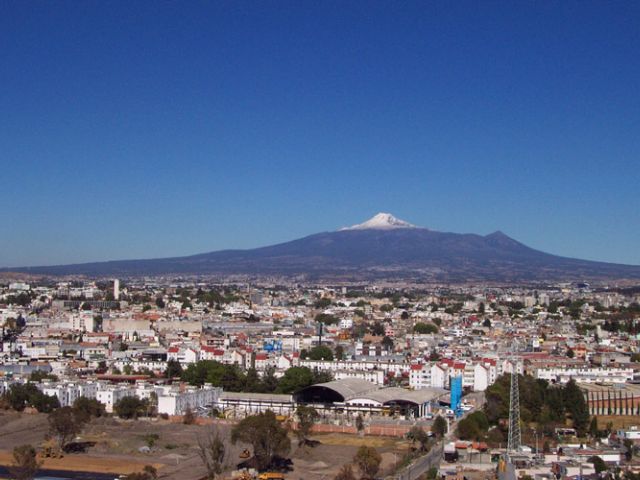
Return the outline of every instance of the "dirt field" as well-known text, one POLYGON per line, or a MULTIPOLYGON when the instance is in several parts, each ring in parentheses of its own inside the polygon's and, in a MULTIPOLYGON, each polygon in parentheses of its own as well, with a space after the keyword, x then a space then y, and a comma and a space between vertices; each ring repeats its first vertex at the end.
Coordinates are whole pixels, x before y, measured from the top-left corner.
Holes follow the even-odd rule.
MULTIPOLYGON (((146 464, 157 467, 161 479, 172 480, 195 479, 205 475, 197 449, 198 438, 212 427, 176 424, 161 420, 122 421, 110 418, 92 420, 77 440, 96 443, 85 453, 66 454, 63 459, 46 459, 44 466, 50 468, 122 474, 141 470, 146 464)), ((293 480, 319 480, 333 477, 343 464, 350 463, 360 444, 376 447, 383 457, 382 470, 388 470, 407 450, 409 445, 406 441, 389 437, 362 437, 355 435, 330 433, 314 435, 313 439, 321 443, 313 447, 298 447, 296 440, 292 438, 292 450, 290 455, 294 469, 285 478, 293 480)), ((2 412, 0 416, 0 464, 8 465, 11 461, 11 451, 16 446, 24 444, 41 445, 48 428, 46 415, 2 412)), ((239 456, 245 446, 227 443, 229 470, 234 469, 241 460, 239 456)), ((216 426, 223 436, 229 437, 231 426, 222 424, 216 426)))

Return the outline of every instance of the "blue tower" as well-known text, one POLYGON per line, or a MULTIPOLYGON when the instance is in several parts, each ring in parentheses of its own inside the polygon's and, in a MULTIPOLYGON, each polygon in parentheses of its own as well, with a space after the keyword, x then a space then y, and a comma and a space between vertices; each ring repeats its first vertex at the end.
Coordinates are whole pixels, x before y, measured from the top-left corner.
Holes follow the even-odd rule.
POLYGON ((459 376, 450 378, 450 401, 451 409, 454 413, 456 417, 460 417, 463 412, 461 408, 462 388, 462 376, 459 376))

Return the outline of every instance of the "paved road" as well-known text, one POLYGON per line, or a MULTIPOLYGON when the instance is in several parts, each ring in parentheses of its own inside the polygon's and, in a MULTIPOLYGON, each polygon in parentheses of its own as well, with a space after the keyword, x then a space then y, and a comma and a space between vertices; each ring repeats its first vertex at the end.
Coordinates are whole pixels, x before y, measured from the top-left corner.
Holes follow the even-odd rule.
MULTIPOLYGON (((54 478, 62 480, 112 480, 119 476, 116 474, 109 474, 86 472, 80 472, 56 470, 42 469, 38 471, 36 478, 45 477, 54 478)), ((5 477, 9 478, 9 472, 7 468, 3 466, 0 466, 0 477, 5 477)))
POLYGON ((391 477, 396 480, 414 480, 428 471, 432 467, 438 468, 442 459, 444 444, 452 439, 457 422, 464 418, 469 414, 482 409, 485 401, 485 397, 484 392, 476 392, 464 397, 468 399, 473 398, 476 408, 463 414, 463 416, 450 423, 450 430, 445 436, 445 438, 438 443, 425 455, 417 459, 404 469, 391 477))
POLYGON ((440 441, 435 445, 432 448, 426 455, 422 456, 417 459, 407 467, 393 477, 396 480, 414 480, 427 472, 432 467, 438 467, 442 458, 444 441, 440 441))

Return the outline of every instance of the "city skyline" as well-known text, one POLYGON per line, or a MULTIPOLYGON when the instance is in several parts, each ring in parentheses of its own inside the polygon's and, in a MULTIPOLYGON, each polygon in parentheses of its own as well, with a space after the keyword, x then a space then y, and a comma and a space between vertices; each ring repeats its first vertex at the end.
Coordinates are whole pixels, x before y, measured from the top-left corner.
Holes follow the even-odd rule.
POLYGON ((356 224, 383 210, 432 230, 486 235, 497 230, 539 250, 570 257, 637 265, 640 198, 637 194, 640 127, 640 68, 637 61, 639 5, 566 2, 559 5, 460 2, 456 5, 409 3, 400 7, 382 3, 287 3, 276 9, 249 3, 176 5, 145 2, 133 4, 13 3, 0 6, 3 90, 0 94, 0 157, 3 165, 0 266, 35 266, 118 259, 178 256, 231 248, 254 248, 356 224))

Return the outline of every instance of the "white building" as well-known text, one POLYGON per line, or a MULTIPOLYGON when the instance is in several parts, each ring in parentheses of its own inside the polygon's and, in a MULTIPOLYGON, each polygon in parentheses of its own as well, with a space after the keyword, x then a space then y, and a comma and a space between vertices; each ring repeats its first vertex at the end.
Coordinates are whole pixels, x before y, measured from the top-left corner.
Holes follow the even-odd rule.
POLYGON ((432 364, 413 364, 411 368, 409 376, 409 386, 413 389, 417 389, 430 388, 432 385, 432 379, 431 375, 432 369, 432 364))
POLYGON ((130 396, 135 396, 135 389, 131 387, 125 386, 106 385, 101 387, 96 393, 96 399, 105 406, 105 410, 109 413, 113 413, 113 408, 116 403, 123 398, 130 396))
POLYGON ((176 346, 169 348, 167 352, 167 360, 174 360, 179 362, 182 364, 196 363, 199 358, 199 353, 195 349, 190 347, 186 348, 183 348, 176 346))
POLYGON ((623 439, 621 440, 628 439, 634 441, 640 441, 640 428, 637 426, 632 426, 627 429, 619 430, 618 429, 617 434, 618 438, 623 439))
POLYGON ((182 391, 173 389, 163 392, 158 395, 158 414, 183 415, 188 409, 195 412, 199 408, 216 405, 222 392, 222 388, 206 385, 200 388, 194 387, 188 387, 182 391))
POLYGON ((226 418, 243 418, 246 416, 258 414, 270 410, 279 415, 292 415, 296 408, 292 395, 280 394, 255 393, 235 392, 222 392, 219 397, 216 405, 226 418))
POLYGON ((566 383, 572 379, 582 383, 595 383, 599 382, 606 383, 625 383, 634 379, 634 370, 630 368, 583 367, 549 367, 547 368, 538 368, 535 372, 536 378, 545 380, 556 383, 566 383))

